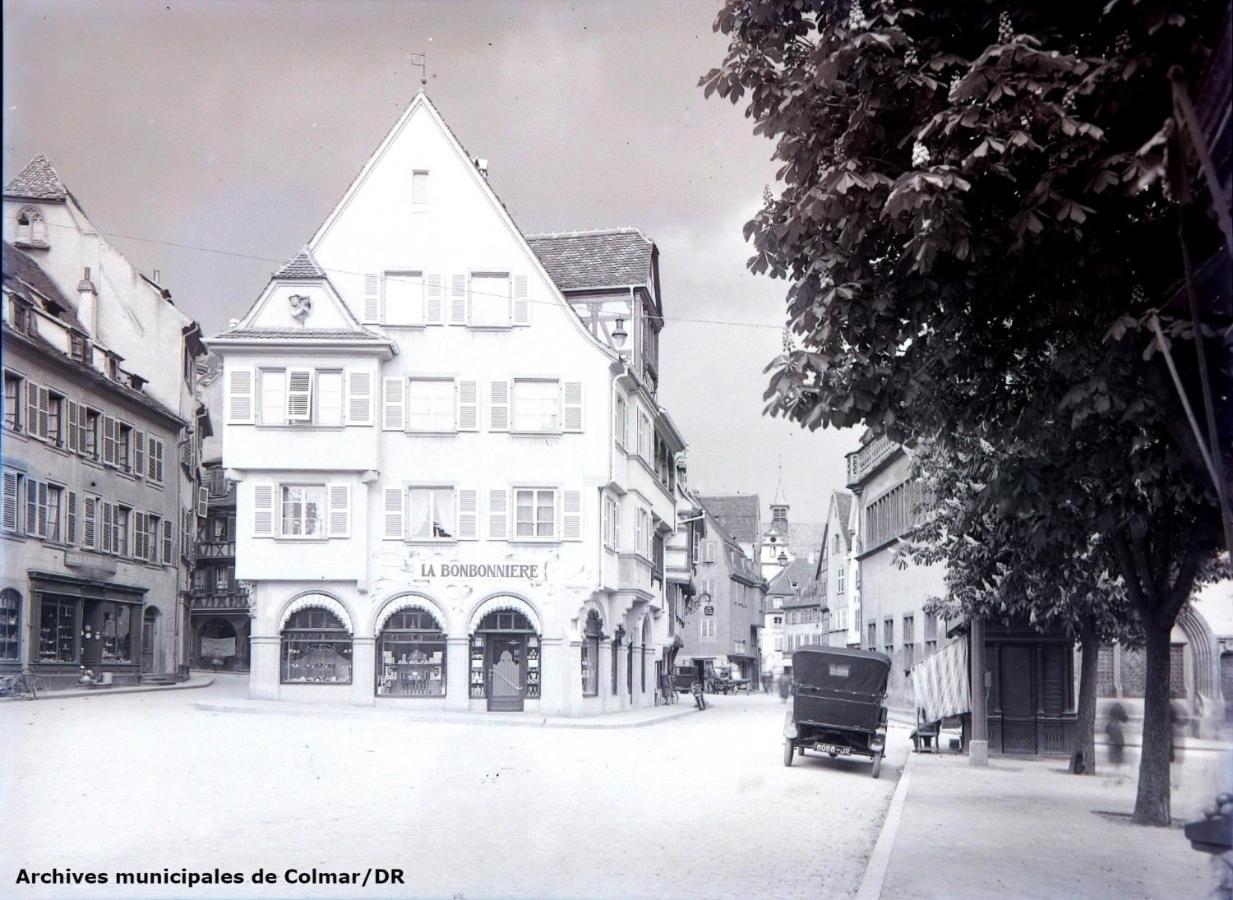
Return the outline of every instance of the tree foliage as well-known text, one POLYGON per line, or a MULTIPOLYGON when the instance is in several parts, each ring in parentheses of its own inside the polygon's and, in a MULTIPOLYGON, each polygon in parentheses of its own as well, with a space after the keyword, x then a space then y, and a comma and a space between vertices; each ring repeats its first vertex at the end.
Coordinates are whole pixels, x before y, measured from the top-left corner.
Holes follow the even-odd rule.
MULTIPOLYGON (((955 460, 982 442, 995 449, 969 478, 963 539, 1031 550, 1029 557, 1118 576, 1148 645, 1149 677, 1166 682, 1160 697, 1149 691, 1137 818, 1168 822, 1167 723, 1167 633, 1218 543, 1219 515, 1199 451, 1146 326, 1158 315, 1182 371, 1192 371, 1195 339, 1222 351, 1215 334, 1195 335, 1188 320, 1171 316, 1163 303, 1184 275, 1177 229, 1181 214, 1165 179, 1172 147, 1170 69, 1194 84, 1207 61, 1224 6, 1209 0, 1118 0, 1097 4, 795 0, 728 0, 714 24, 731 42, 724 63, 701 79, 706 92, 745 105, 756 132, 774 140, 780 186, 744 231, 756 250, 750 269, 787 280, 788 322, 800 345, 771 362, 767 409, 809 427, 864 425, 899 442, 926 441, 955 460)), ((1198 216, 1187 225, 1193 256, 1203 258, 1219 245, 1218 231, 1198 216)), ((987 561, 957 552, 948 563, 998 567, 1001 548, 987 561)), ((1230 371, 1218 371, 1216 395, 1228 402, 1230 371)))

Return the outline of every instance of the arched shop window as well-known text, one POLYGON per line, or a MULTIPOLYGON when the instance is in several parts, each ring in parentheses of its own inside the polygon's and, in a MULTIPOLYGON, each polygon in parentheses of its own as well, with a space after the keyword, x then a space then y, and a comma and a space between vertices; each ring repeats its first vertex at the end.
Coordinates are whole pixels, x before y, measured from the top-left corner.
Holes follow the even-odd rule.
POLYGON ((336 615, 329 611, 317 608, 304 608, 291 615, 282 631, 282 683, 350 683, 352 668, 352 637, 336 615))
POLYGON ((472 652, 471 663, 473 678, 471 685, 471 698, 483 697, 485 689, 482 674, 476 679, 474 675, 477 669, 482 673, 484 664, 485 635, 509 634, 513 635, 520 634, 525 636, 520 644, 525 657, 525 698, 538 699, 541 695, 540 642, 532 624, 524 614, 516 610, 493 610, 485 615, 476 626, 471 645, 472 652))
POLYGON ((598 667, 600 642, 603 638, 601 621, 596 611, 590 610, 587 615, 581 650, 581 661, 582 689, 584 697, 593 697, 598 696, 598 667))
POLYGON ((386 622, 379 638, 380 664, 377 673, 376 693, 380 696, 420 696, 437 697, 444 696, 446 691, 446 636, 439 622, 426 610, 411 608, 394 613, 386 622))
POLYGON ((0 592, 0 661, 19 661, 19 644, 21 603, 21 595, 16 590, 6 589, 0 592))

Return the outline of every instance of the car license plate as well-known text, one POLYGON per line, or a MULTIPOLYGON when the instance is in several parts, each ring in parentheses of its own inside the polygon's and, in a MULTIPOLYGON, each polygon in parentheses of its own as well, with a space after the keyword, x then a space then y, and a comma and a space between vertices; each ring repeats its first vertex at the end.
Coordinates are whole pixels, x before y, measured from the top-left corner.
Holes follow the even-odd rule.
POLYGON ((850 755, 851 751, 849 747, 823 743, 819 743, 815 745, 818 751, 830 754, 843 755, 850 755))

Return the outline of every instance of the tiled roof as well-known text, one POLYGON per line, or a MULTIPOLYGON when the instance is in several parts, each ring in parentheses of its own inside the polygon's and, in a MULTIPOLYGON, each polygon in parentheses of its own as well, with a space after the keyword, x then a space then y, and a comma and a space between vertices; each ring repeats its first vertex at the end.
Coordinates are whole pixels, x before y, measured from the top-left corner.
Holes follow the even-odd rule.
POLYGON ((379 342, 388 342, 387 338, 367 330, 306 328, 236 328, 217 334, 214 338, 264 338, 273 339, 302 338, 318 340, 324 339, 355 340, 379 342))
POLYGON ((559 288, 564 291, 649 284, 652 276, 652 257, 654 245, 641 231, 630 227, 604 230, 539 235, 527 237, 527 241, 559 288))
POLYGON ((805 558, 799 558, 794 560, 771 579, 768 595, 785 596, 793 596, 797 590, 803 590, 812 578, 814 573, 813 568, 805 558), (798 586, 794 589, 791 585, 794 580, 798 586))
POLYGON ((760 543, 759 526, 759 516, 760 502, 757 494, 750 495, 698 496, 699 500, 711 514, 737 542, 751 544, 756 547, 760 543))
POLYGON ((327 277, 315 261, 309 248, 305 246, 276 272, 273 277, 277 279, 298 280, 319 280, 327 277))
POLYGON ((853 495, 845 491, 835 491, 834 496, 837 507, 837 514, 839 526, 839 532, 842 536, 844 549, 851 550, 851 535, 848 528, 853 499, 853 495))
POLYGON ((787 534, 783 542, 794 556, 805 557, 812 553, 817 554, 821 546, 826 527, 826 522, 789 522, 787 534))
POLYGON ((63 322, 81 331, 85 329, 77 318, 74 303, 65 296, 51 279, 33 259, 7 242, 3 242, 1 265, 3 270, 3 280, 6 285, 49 312, 36 294, 51 301, 62 309, 54 314, 63 322))
POLYGON ((6 185, 3 192, 5 196, 45 200, 65 200, 68 195, 67 189, 44 154, 37 154, 26 166, 23 170, 6 185))

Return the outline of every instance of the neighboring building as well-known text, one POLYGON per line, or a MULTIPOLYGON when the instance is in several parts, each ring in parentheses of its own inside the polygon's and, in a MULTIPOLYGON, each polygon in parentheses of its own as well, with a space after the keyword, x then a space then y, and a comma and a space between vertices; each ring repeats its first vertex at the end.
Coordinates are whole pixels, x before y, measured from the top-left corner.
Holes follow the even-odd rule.
MULTIPOLYGON (((210 435, 203 441, 202 454, 204 474, 205 517, 199 518, 196 536, 196 555, 190 604, 191 662, 194 667, 216 671, 249 671, 250 613, 247 596, 235 575, 236 507, 236 485, 226 477, 223 469, 221 436, 210 435)), ((220 415, 223 407, 222 363, 216 356, 211 355, 199 363, 197 381, 208 408, 220 415)))
POLYGON ((772 581, 768 595, 780 600, 784 619, 783 662, 785 667, 791 667, 791 653, 803 647, 825 645, 826 639, 823 618, 823 599, 814 576, 815 566, 808 558, 798 558, 789 563, 772 581))
MULTIPOLYGON (((194 394, 195 359, 204 353, 197 324, 175 306, 157 271, 147 277, 102 237, 46 158, 39 154, 3 188, 5 271, 16 305, 5 310, 19 316, 20 296, 32 297, 33 318, 10 323, 15 331, 37 336, 35 345, 53 351, 57 369, 25 375, 29 386, 39 385, 39 427, 43 427, 43 403, 62 403, 60 450, 76 463, 56 454, 55 478, 87 480, 83 484, 62 484, 64 503, 70 492, 82 505, 77 517, 97 508, 92 546, 113 558, 143 553, 142 563, 158 558, 160 568, 175 567, 172 586, 150 584, 144 621, 131 628, 144 633, 145 666, 159 673, 176 673, 187 661, 187 605, 202 431, 209 430, 203 407, 194 394), (78 383, 64 383, 63 357, 82 371, 101 374, 107 383, 129 389, 120 393, 142 409, 119 403, 92 377, 78 383), (160 531, 156 554, 152 539, 137 536, 154 519, 160 531), (163 564, 164 529, 169 527, 174 558, 163 564), (125 473, 119 480, 92 478, 99 464, 104 470, 125 473), (81 417, 74 428, 69 410, 81 417)), ((91 586, 143 579, 129 566, 87 555, 79 532, 77 549, 67 556, 70 577, 83 577, 91 586)), ((38 446, 6 441, 6 464, 19 465, 18 453, 35 453, 55 442, 40 435, 38 446)), ((83 585, 75 614, 88 625, 95 606, 84 599, 93 588, 83 585)), ((22 557, 6 553, 5 573, 21 581, 22 557)), ((78 658, 92 661, 96 654, 79 641, 78 658)), ((18 364, 6 347, 5 366, 18 364)), ((33 589, 35 613, 42 590, 33 589)), ((53 427, 54 413, 48 408, 48 429, 53 427)))
POLYGON ((759 638, 766 585, 759 575, 754 561, 716 518, 707 512, 704 505, 705 536, 701 540, 699 551, 697 601, 686 616, 682 631, 683 643, 679 659, 709 662, 715 670, 756 683, 761 675, 759 638))
POLYGON ((369 704, 388 701, 451 709, 530 710, 553 714, 584 715, 654 703, 656 666, 670 642, 664 540, 677 529, 677 458, 686 445, 657 401, 659 332, 663 322, 656 245, 632 228, 525 239, 488 183, 485 163, 468 155, 424 94, 417 95, 302 252, 278 271, 241 321, 209 342, 224 360, 224 474, 237 484, 236 577, 249 584, 252 619, 250 692, 253 696, 369 704))
POLYGON ((746 495, 742 494, 722 495, 699 494, 698 499, 706 508, 707 513, 717 521, 731 538, 737 542, 743 552, 751 559, 758 559, 761 536, 760 513, 760 500, 757 494, 746 495))
POLYGON ((697 577, 700 560, 702 540, 706 533, 705 514, 698 499, 688 487, 686 454, 680 452, 677 456, 675 485, 677 518, 677 529, 665 539, 665 587, 668 618, 668 632, 658 674, 671 673, 676 664, 676 659, 684 643, 687 609, 700 590, 697 577))
POLYGON ((789 520, 790 507, 784 496, 781 479, 777 487, 775 497, 770 506, 771 520, 766 530, 760 534, 758 557, 762 575, 768 582, 772 580, 795 559, 812 557, 815 563, 826 523, 796 523, 789 520))
POLYGON ((111 683, 135 683, 144 677, 174 676, 181 658, 177 636, 182 626, 182 523, 188 483, 177 461, 177 448, 190 423, 148 393, 145 379, 121 366, 118 356, 95 338, 95 305, 120 302, 110 290, 100 292, 84 269, 76 299, 70 299, 31 257, 3 243, 4 432, 3 439, 2 608, 0 612, 0 669, 30 668, 54 687, 71 687, 84 669, 111 683))
POLYGON ((860 611, 858 585, 855 574, 859 571, 854 562, 854 512, 853 495, 846 491, 832 491, 828 506, 828 513, 819 550, 815 579, 823 598, 828 645, 838 647, 860 647, 860 611))

